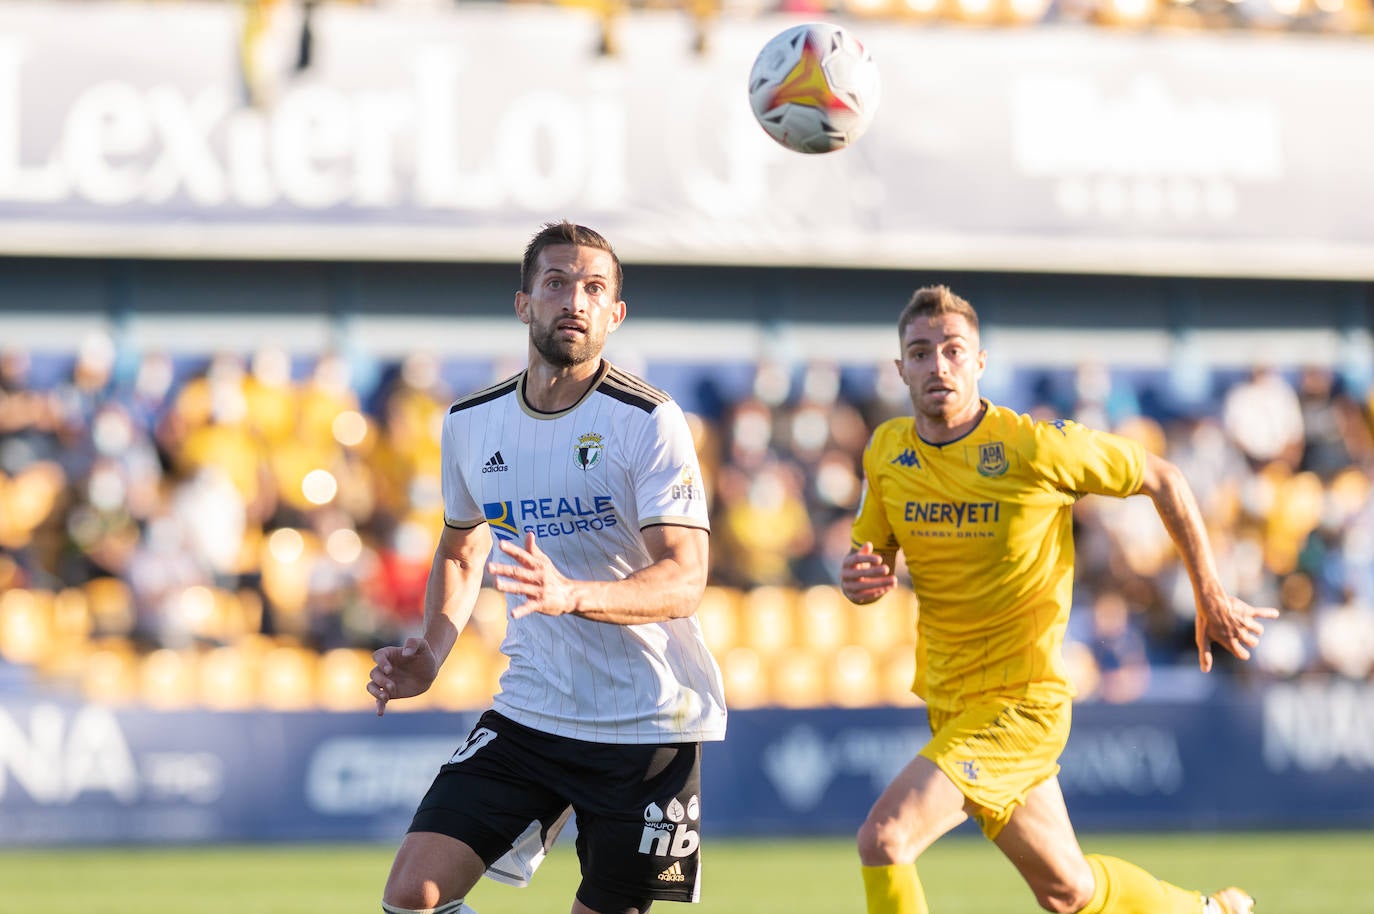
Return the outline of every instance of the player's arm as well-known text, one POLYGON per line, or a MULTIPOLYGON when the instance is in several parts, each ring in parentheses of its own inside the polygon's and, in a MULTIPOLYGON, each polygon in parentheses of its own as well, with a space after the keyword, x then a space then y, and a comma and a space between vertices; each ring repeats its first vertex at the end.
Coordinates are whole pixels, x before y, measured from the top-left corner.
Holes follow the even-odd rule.
POLYGON ((469 618, 481 588, 483 567, 491 546, 490 528, 485 522, 470 528, 456 528, 445 525, 435 552, 426 588, 422 636, 408 638, 403 645, 384 647, 374 653, 374 667, 366 690, 376 699, 378 716, 383 715, 388 699, 418 696, 429 688, 469 618))
POLYGON ((526 601, 511 612, 516 619, 536 612, 549 615, 576 614, 595 621, 616 624, 650 623, 689 616, 696 610, 706 584, 710 537, 705 529, 667 524, 645 527, 641 532, 652 563, 617 581, 588 581, 565 578, 538 546, 532 533, 527 534, 523 546, 502 540, 499 547, 512 561, 488 564, 498 590, 523 596, 526 601))
POLYGON ((1200 667, 1206 673, 1213 665, 1212 642, 1217 643, 1240 659, 1249 660, 1249 649, 1256 646, 1263 631, 1261 619, 1278 617, 1278 610, 1271 608, 1256 608, 1227 593, 1219 578, 1202 515, 1190 486, 1176 465, 1147 452, 1139 492, 1150 497, 1179 552, 1190 577, 1197 607, 1196 634, 1200 667))

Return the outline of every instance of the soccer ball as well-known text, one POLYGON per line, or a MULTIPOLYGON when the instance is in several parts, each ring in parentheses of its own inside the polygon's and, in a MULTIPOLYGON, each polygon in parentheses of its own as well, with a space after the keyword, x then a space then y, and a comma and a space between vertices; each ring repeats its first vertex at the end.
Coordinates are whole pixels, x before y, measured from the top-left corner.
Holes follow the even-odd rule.
POLYGON ((825 23, 813 22, 790 27, 770 39, 758 53, 749 78, 749 98, 755 117, 770 137, 789 149, 803 153, 825 153, 844 148, 860 137, 871 124, 879 102, 881 86, 877 67, 867 49, 844 28, 825 23))

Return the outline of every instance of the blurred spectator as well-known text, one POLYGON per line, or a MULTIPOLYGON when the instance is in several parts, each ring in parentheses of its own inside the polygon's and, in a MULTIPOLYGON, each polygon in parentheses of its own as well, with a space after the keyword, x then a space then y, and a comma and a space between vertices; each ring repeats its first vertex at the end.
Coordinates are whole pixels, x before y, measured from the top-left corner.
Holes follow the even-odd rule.
POLYGON ((1301 461, 1304 442, 1303 416, 1298 397, 1292 386, 1271 366, 1259 366, 1253 370, 1248 380, 1234 386, 1224 395, 1223 420, 1227 433, 1250 461, 1257 466, 1277 461, 1295 469, 1301 461))

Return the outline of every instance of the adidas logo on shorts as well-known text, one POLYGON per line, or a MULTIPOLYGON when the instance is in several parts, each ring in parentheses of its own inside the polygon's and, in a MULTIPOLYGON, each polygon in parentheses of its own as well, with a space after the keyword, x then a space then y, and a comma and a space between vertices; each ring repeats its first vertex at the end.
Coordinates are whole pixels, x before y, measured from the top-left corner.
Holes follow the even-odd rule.
POLYGON ((497 472, 505 472, 509 470, 508 466, 505 462, 499 449, 492 456, 483 466, 481 471, 483 474, 497 472))
POLYGON ((667 869, 658 875, 658 880, 666 882, 685 882, 685 878, 680 863, 676 861, 667 869))

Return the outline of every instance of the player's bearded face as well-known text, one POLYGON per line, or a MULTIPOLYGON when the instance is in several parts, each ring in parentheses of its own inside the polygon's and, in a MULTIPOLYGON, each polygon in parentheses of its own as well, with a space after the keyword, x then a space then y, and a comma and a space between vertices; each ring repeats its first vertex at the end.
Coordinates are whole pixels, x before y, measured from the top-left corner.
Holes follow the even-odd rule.
POLYGON ((609 254, 596 249, 561 245, 548 248, 540 254, 540 266, 532 290, 517 298, 517 312, 529 324, 531 344, 544 360, 558 368, 574 367, 599 358, 609 332, 618 326, 624 315, 624 304, 617 299, 613 281, 614 265, 609 254))

